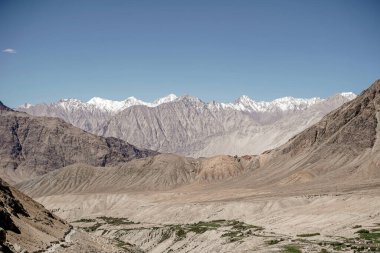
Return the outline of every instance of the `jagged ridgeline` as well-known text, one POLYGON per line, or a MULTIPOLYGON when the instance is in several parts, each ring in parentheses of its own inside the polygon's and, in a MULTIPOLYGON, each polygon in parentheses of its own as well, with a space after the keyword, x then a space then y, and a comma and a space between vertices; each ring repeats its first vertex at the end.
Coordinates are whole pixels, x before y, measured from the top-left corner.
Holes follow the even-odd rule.
POLYGON ((94 98, 86 102, 75 99, 66 99, 50 104, 25 105, 16 109, 37 116, 49 116, 58 117, 75 126, 98 135, 119 138, 139 147, 165 152, 195 157, 210 156, 223 154, 234 155, 257 154, 285 143, 289 138, 315 123, 332 110, 355 97, 353 93, 341 93, 326 99, 315 98, 303 99, 288 97, 282 98, 269 102, 257 102, 244 95, 232 103, 224 103, 214 102, 206 103, 195 97, 187 96, 177 97, 173 94, 150 103, 131 97, 123 101, 114 101, 98 98, 94 98))
POLYGON ((377 81, 368 89, 355 99, 328 114, 319 122, 295 136, 284 145, 257 156, 219 156, 197 159, 170 154, 164 154, 131 161, 124 164, 116 164, 104 170, 88 165, 76 164, 27 182, 22 182, 19 187, 33 196, 55 195, 64 192, 69 193, 94 192, 112 192, 136 190, 165 190, 177 188, 183 186, 196 186, 200 184, 210 187, 222 189, 239 188, 266 188, 276 191, 277 187, 286 187, 292 190, 302 186, 305 191, 312 191, 316 189, 320 191, 332 191, 338 186, 354 189, 371 185, 379 180, 380 173, 379 132, 380 81, 377 81), (78 178, 75 182, 69 182, 72 177, 78 178), (49 182, 56 182, 52 186, 49 182))

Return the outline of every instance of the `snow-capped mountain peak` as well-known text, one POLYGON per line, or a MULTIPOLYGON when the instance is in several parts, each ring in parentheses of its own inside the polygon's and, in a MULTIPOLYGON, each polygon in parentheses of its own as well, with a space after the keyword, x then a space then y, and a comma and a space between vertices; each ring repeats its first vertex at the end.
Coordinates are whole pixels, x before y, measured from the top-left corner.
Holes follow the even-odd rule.
MULTIPOLYGON (((213 101, 209 103, 205 103, 197 97, 187 95, 178 97, 174 94, 171 94, 157 99, 152 102, 145 102, 132 96, 122 101, 117 101, 96 97, 91 98, 87 103, 77 99, 62 99, 52 105, 64 108, 66 110, 86 109, 91 111, 95 109, 114 114, 133 106, 139 106, 156 107, 162 104, 177 101, 183 101, 198 108, 202 108, 206 106, 211 110, 216 111, 225 109, 229 109, 250 112, 264 112, 287 111, 304 110, 315 104, 316 104, 325 100, 318 97, 304 99, 302 98, 287 97, 279 98, 269 102, 263 101, 256 101, 245 95, 241 96, 233 102, 229 103, 222 103, 213 101)), ((356 95, 350 91, 337 94, 349 100, 355 99, 356 95)), ((28 109, 35 106, 26 103, 18 108, 22 109, 28 109)))
POLYGON ((216 104, 218 103, 208 104, 212 108, 219 109, 228 108, 236 110, 252 112, 280 111, 297 110, 302 110, 322 101, 324 100, 318 97, 307 99, 298 98, 290 97, 285 97, 274 100, 270 102, 262 101, 255 101, 247 96, 243 95, 233 102, 231 103, 222 103, 216 104))
POLYGON ((253 100, 246 95, 243 95, 237 99, 236 102, 247 103, 247 104, 253 102, 253 100))
POLYGON ((301 110, 306 109, 311 106, 322 101, 324 101, 325 100, 318 97, 317 97, 306 99, 290 97, 285 97, 277 99, 276 99, 271 102, 272 106, 276 107, 283 111, 292 110, 301 110))
POLYGON ((177 96, 173 94, 168 94, 170 95, 155 100, 153 103, 147 102, 140 100, 133 96, 129 97, 126 99, 122 101, 117 101, 95 97, 91 99, 85 104, 90 105, 97 107, 99 109, 108 111, 116 113, 125 109, 129 107, 138 105, 142 105, 150 107, 154 107, 164 103, 168 103, 173 101, 177 99, 177 96))
POLYGON ((29 108, 33 106, 34 105, 29 103, 25 103, 21 105, 17 108, 29 109, 27 108, 29 108))
POLYGON ((126 105, 132 103, 130 100, 120 101, 115 101, 98 97, 94 97, 84 104, 95 106, 94 107, 108 111, 114 112, 122 110, 126 105))
POLYGON ((354 99, 358 96, 352 92, 342 92, 338 94, 340 94, 340 95, 350 100, 354 99))
POLYGON ((154 100, 152 104, 155 105, 160 105, 160 104, 172 102, 178 98, 175 94, 170 94, 166 96, 158 99, 154 100))
POLYGON ((123 108, 121 108, 122 110, 127 108, 131 106, 140 105, 144 105, 148 106, 151 104, 146 102, 145 102, 136 98, 137 97, 132 96, 130 98, 129 96, 126 100, 122 101, 124 104, 123 108))
POLYGON ((98 97, 95 97, 91 98, 88 102, 87 100, 87 104, 100 105, 105 105, 105 106, 113 104, 114 102, 118 102, 119 101, 114 101, 106 99, 105 99, 98 97))

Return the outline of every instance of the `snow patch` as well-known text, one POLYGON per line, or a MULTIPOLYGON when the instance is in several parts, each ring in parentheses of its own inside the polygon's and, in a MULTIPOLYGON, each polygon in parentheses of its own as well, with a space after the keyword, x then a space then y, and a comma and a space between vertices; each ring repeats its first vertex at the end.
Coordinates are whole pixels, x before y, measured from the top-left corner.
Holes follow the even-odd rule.
POLYGON ((358 96, 352 92, 343 92, 338 94, 340 94, 340 95, 350 100, 352 100, 356 98, 358 96))

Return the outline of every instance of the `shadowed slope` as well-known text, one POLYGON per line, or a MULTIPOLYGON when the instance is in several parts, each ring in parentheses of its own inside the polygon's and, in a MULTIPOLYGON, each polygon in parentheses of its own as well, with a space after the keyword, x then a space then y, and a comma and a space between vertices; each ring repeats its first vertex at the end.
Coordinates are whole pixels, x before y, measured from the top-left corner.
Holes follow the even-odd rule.
POLYGON ((324 185, 324 187, 335 187, 340 184, 346 184, 353 185, 362 183, 366 181, 378 181, 380 177, 380 128, 379 124, 380 116, 380 81, 378 80, 358 97, 325 116, 321 121, 292 138, 289 142, 276 149, 261 155, 260 167, 248 178, 242 179, 242 185, 251 186, 266 185, 270 184, 291 185, 308 182, 324 185))
POLYGON ((7 245, 11 248, 18 246, 29 251, 34 251, 47 248, 52 242, 57 241, 63 238, 70 228, 68 224, 49 212, 40 204, 39 204, 6 183, 0 178, 0 227, 6 230, 7 245))
POLYGON ((147 150, 139 149, 119 139, 99 137, 84 131, 56 118, 34 117, 23 113, 7 110, 0 110, 0 135, 2 139, 0 146, 0 175, 4 178, 10 181, 21 181, 75 163, 81 162, 96 166, 104 166, 121 162, 125 162, 135 158, 141 158, 156 154, 156 152, 147 150))

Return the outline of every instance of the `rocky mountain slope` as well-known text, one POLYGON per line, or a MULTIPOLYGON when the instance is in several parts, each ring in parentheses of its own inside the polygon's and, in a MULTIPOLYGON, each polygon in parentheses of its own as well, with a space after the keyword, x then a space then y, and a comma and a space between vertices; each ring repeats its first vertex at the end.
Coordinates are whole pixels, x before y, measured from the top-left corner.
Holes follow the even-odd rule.
POLYGON ((378 246, 380 236, 378 232, 380 203, 379 199, 380 183, 380 79, 355 99, 328 114, 318 122, 292 138, 284 145, 256 156, 219 156, 195 159, 169 154, 161 154, 156 156, 133 160, 125 164, 115 164, 106 169, 77 163, 16 185, 61 216, 74 221, 80 219, 80 226, 86 225, 95 234, 116 240, 123 245, 134 245, 150 252, 186 252, 191 251, 248 252, 279 252, 293 250, 307 252, 337 251, 341 250, 350 251, 378 246), (369 232, 363 236, 358 229, 365 229, 369 232))
POLYGON ((0 178, 0 227, 6 231, 6 242, 2 250, 7 253, 7 249, 18 252, 25 250, 29 252, 46 249, 51 244, 62 239, 70 231, 70 227, 67 223, 51 213, 40 204, 34 201, 30 198, 14 188, 10 186, 0 178))
POLYGON ((148 103, 137 99, 134 97, 130 97, 123 101, 114 101, 97 97, 95 97, 86 102, 83 102, 77 99, 63 99, 55 103, 47 104, 42 104, 32 105, 27 103, 17 108, 18 111, 23 111, 35 116, 43 116, 58 117, 75 126, 90 132, 94 132, 114 115, 123 110, 132 106, 141 105, 151 107, 159 106, 161 104, 173 101, 177 98, 173 93, 168 96, 158 99, 152 103, 148 103))
POLYGON ((267 188, 303 185, 323 185, 323 189, 330 189, 339 185, 357 185, 373 181, 377 183, 380 179, 380 144, 379 140, 380 94, 380 81, 377 81, 357 98, 325 116, 321 121, 292 138, 289 142, 280 147, 257 156, 245 156, 241 157, 223 156, 196 159, 167 154, 132 161, 123 165, 117 165, 106 170, 80 164, 73 165, 28 182, 21 183, 18 187, 34 196, 42 196, 72 192, 120 192, 132 190, 157 190, 177 188, 181 186, 202 185, 206 187, 220 187, 220 189, 262 187, 267 188), (70 178, 76 178, 75 183, 70 178))
POLYGON ((373 182, 377 184, 380 179, 380 82, 379 79, 366 90, 361 93, 357 98, 325 116, 322 120, 295 136, 286 144, 260 156, 260 165, 252 176, 246 178, 239 183, 243 184, 252 185, 251 179, 255 182, 255 186, 273 183, 284 185, 293 185, 297 183, 323 185, 332 188, 341 185, 356 185, 373 182), (260 177, 260 182, 254 179, 260 177))
POLYGON ((0 135, 2 139, 0 143, 0 176, 10 182, 19 181, 33 177, 71 164, 80 162, 96 166, 104 166, 120 162, 128 161, 132 159, 145 157, 156 154, 156 152, 137 148, 119 139, 99 137, 72 126, 59 118, 37 117, 31 116, 25 113, 17 112, 11 110, 4 105, 0 111, 0 135))
POLYGON ((105 193, 116 192, 168 190, 186 185, 195 184, 207 184, 229 179, 238 176, 253 166, 252 162, 255 161, 249 156, 241 158, 226 156, 220 156, 204 159, 196 159, 170 154, 161 154, 156 156, 142 159, 136 159, 124 164, 115 165, 105 169, 84 164, 74 164, 60 169, 29 181, 23 182, 16 185, 23 191, 34 197, 71 193, 105 193))
POLYGON ((119 113, 110 119, 107 123, 98 133, 99 135, 112 136, 127 140, 142 147, 147 147, 164 152, 175 153, 193 157, 210 156, 221 154, 237 155, 258 154, 268 149, 281 145, 294 135, 321 119, 326 113, 348 101, 346 97, 338 95, 323 101, 321 101, 301 110, 287 110, 283 111, 279 109, 272 111, 253 111, 237 110, 229 108, 220 109, 212 104, 206 104, 196 98, 190 97, 184 97, 171 103, 164 104, 158 107, 150 108, 139 106, 131 107, 119 113))
POLYGON ((75 228, 46 209, 40 204, 11 186, 0 178, 0 252, 8 253, 15 252, 80 252, 84 253, 103 252, 113 253, 132 252, 141 252, 135 247, 128 245, 120 247, 120 242, 97 236, 91 235, 80 229, 75 228))
POLYGON ((286 142, 290 137, 316 122, 327 113, 355 97, 353 93, 342 93, 327 99, 314 98, 308 99, 300 99, 287 97, 268 102, 257 102, 246 96, 241 97, 232 103, 204 102, 197 98, 188 96, 177 97, 173 94, 150 103, 144 102, 132 97, 124 101, 114 101, 98 98, 94 98, 87 102, 83 102, 74 99, 64 100, 51 104, 25 105, 16 109, 33 115, 58 117, 78 127, 99 135, 120 138, 139 147, 166 152, 196 157, 223 154, 237 155, 250 154, 258 154, 268 149, 273 148, 286 142))

